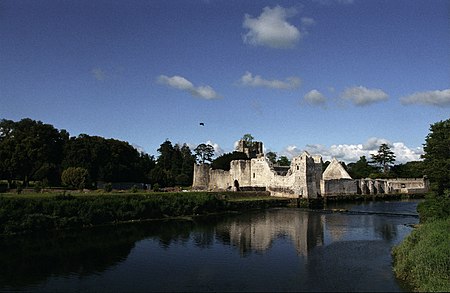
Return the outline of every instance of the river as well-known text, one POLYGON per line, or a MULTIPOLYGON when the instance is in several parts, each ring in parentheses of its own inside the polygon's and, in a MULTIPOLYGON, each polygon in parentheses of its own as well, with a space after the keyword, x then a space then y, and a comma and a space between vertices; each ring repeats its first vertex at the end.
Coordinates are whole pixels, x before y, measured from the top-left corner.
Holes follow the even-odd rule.
POLYGON ((31 235, 0 238, 0 290, 51 291, 221 291, 408 291, 406 287, 396 280, 392 271, 391 249, 413 230, 409 225, 418 222, 416 210, 417 200, 371 202, 347 204, 337 203, 332 207, 350 211, 341 213, 318 211, 309 211, 293 208, 280 208, 184 220, 159 221, 95 228, 78 231, 67 231, 41 235, 31 235))

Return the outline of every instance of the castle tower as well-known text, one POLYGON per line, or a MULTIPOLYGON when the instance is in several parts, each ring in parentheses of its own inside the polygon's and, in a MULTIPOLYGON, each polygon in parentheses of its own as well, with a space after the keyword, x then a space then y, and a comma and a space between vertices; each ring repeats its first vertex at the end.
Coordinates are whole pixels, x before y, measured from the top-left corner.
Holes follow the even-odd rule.
POLYGON ((256 158, 262 156, 263 156, 263 143, 261 142, 256 142, 258 141, 251 142, 251 146, 247 144, 249 143, 244 140, 239 140, 237 150, 238 152, 242 152, 246 154, 249 159, 256 158))
POLYGON ((193 182, 192 189, 195 190, 207 190, 209 185, 209 172, 210 166, 207 164, 194 164, 193 182))

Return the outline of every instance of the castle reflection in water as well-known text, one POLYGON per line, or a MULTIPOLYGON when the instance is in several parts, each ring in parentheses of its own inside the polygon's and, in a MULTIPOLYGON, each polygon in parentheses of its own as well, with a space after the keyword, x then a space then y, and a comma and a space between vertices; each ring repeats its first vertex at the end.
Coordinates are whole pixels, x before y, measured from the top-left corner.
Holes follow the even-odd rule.
POLYGON ((271 248, 274 242, 281 238, 290 239, 295 247, 298 255, 303 257, 307 257, 309 252, 315 247, 325 245, 337 241, 355 240, 382 239, 390 239, 397 233, 395 225, 386 225, 386 221, 378 221, 377 217, 369 216, 353 216, 337 214, 327 214, 316 212, 311 212, 300 211, 293 209, 289 210, 285 209, 273 209, 257 215, 250 214, 232 218, 218 224, 215 231, 216 235, 221 235, 222 240, 226 238, 229 243, 239 249, 242 256, 245 256, 253 252, 262 253, 271 248))

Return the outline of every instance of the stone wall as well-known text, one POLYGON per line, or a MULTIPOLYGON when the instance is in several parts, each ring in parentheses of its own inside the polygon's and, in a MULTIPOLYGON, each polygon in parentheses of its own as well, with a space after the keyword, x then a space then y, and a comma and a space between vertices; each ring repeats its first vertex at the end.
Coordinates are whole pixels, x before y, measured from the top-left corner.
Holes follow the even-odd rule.
MULTIPOLYGON (((262 155, 262 143, 255 141, 257 156, 249 160, 235 160, 230 162, 230 171, 218 170, 212 170, 208 164, 194 166, 193 190, 236 190, 240 188, 265 188, 272 196, 314 199, 320 197, 343 195, 395 193, 423 193, 429 190, 428 180, 424 178, 414 179, 352 179, 337 160, 333 159, 327 168, 322 174, 322 156, 312 156, 305 152, 299 156, 294 157, 288 170, 281 175, 277 174, 272 164, 262 155)), ((242 141, 239 147, 244 148, 242 141)))

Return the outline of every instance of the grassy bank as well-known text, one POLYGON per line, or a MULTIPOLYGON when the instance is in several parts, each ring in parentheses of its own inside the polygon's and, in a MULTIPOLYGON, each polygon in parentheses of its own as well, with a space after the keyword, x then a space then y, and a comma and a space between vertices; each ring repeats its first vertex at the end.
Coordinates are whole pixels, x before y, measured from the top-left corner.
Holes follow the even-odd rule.
POLYGON ((20 195, 8 194, 0 196, 0 234, 13 234, 18 233, 75 228, 124 222, 187 216, 256 208, 264 208, 274 206, 287 205, 287 201, 275 199, 264 194, 245 193, 239 194, 226 194, 202 192, 191 192, 187 193, 169 193, 91 194, 28 194, 20 195))
POLYGON ((421 224, 399 245, 393 248, 394 270, 398 278, 405 280, 417 291, 450 292, 450 198, 430 198, 420 204, 418 208, 421 224))

